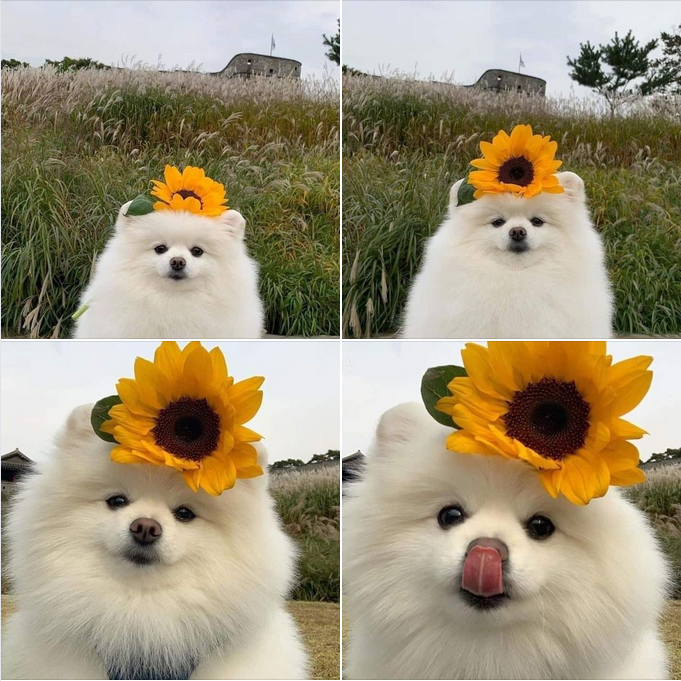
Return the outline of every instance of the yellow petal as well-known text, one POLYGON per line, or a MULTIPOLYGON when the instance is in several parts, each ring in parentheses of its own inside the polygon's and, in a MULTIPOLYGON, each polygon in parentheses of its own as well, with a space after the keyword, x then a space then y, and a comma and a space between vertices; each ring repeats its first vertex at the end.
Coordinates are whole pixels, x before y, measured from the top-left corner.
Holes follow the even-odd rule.
POLYGON ((255 416, 261 405, 263 397, 262 391, 256 391, 244 394, 231 402, 236 411, 235 421, 237 425, 241 425, 249 421, 255 416))
POLYGON ((627 413, 636 407, 647 393, 650 387, 652 380, 652 371, 646 371, 638 374, 627 383, 616 389, 616 394, 612 406, 614 416, 621 416, 627 413))
POLYGON ((158 181, 154 181, 155 188, 149 193, 153 196, 157 197, 162 201, 167 203, 171 202, 172 194, 168 189, 166 185, 158 181))
POLYGON ((196 167, 188 166, 183 170, 183 188, 190 191, 193 191, 197 189, 199 184, 205 179, 205 172, 201 169, 196 167))
POLYGON ((259 389, 265 380, 264 377, 256 376, 235 383, 229 390, 229 396, 231 400, 235 400, 246 393, 248 393, 259 389))
POLYGON ((164 174, 165 182, 168 188, 169 192, 174 193, 182 189, 183 185, 182 175, 177 168, 166 164, 164 174))
POLYGON ((169 378, 176 376, 181 373, 183 363, 182 354, 176 341, 164 341, 157 349, 155 353, 154 362, 162 373, 169 378))
POLYGON ((191 196, 185 198, 183 203, 182 210, 191 213, 196 214, 200 214, 202 211, 202 207, 201 202, 197 199, 191 196))
POLYGON ((588 458, 580 454, 568 456, 563 462, 564 475, 561 482, 560 491, 569 501, 578 505, 587 505, 592 498, 602 497, 606 493, 610 483, 610 471, 601 457, 588 458))
POLYGON ((236 481, 236 468, 231 460, 220 460, 212 455, 202 460, 199 478, 199 486, 208 493, 214 496, 218 496, 224 491, 233 487, 236 481))
POLYGON ((254 442, 262 440, 262 436, 254 431, 246 427, 241 425, 237 425, 235 429, 234 439, 236 443, 245 443, 254 442))
POLYGON ((613 439, 617 439, 621 438, 626 440, 633 439, 639 439, 648 433, 648 432, 629 422, 620 418, 616 418, 611 424, 611 435, 613 439))
POLYGON ((617 486, 629 486, 642 483, 646 481, 646 474, 639 468, 632 468, 613 473, 611 476, 611 484, 617 486))
POLYGON ((509 391, 502 386, 498 386, 491 375, 490 366, 487 348, 475 343, 467 343, 464 350, 461 351, 461 356, 467 373, 478 390, 480 390, 495 398, 503 400, 509 399, 512 396, 509 391))
POLYGON ((465 454, 483 454, 492 455, 498 453, 484 444, 477 441, 473 435, 465 431, 459 430, 449 435, 446 441, 446 446, 448 450, 465 454))

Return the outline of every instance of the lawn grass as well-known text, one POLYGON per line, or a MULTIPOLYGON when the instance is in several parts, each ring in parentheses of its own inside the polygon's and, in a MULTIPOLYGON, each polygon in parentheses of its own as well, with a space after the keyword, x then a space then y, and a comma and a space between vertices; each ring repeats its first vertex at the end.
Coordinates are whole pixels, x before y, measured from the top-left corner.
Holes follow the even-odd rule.
POLYGON ((246 217, 248 248, 261 267, 261 292, 266 308, 266 327, 269 334, 299 336, 338 335, 340 186, 339 137, 339 92, 335 81, 229 80, 196 73, 164 73, 143 70, 83 71, 58 75, 51 70, 21 69, 2 72, 2 329, 5 336, 55 337, 67 336, 80 293, 88 281, 95 256, 105 246, 120 205, 151 188, 150 180, 162 177, 165 164, 199 166, 225 185, 230 204, 246 217))
POLYGON ((395 333, 409 287, 419 267, 425 239, 434 233, 446 214, 450 186, 467 173, 470 160, 479 157, 479 142, 522 122, 531 124, 534 130, 558 140, 563 169, 578 173, 584 180, 594 222, 604 241, 609 271, 616 297, 615 332, 620 335, 681 335, 681 108, 640 102, 624 117, 606 118, 591 104, 578 100, 556 100, 518 95, 498 95, 442 84, 345 76, 343 89, 343 335, 365 337, 395 333))
POLYGON ((289 610, 295 619, 302 633, 311 662, 310 678, 317 679, 340 679, 340 621, 341 613, 339 604, 298 601, 288 603, 289 610))
POLYGON ((671 675, 670 679, 681 679, 681 601, 669 601, 662 623, 662 631, 670 657, 671 675))

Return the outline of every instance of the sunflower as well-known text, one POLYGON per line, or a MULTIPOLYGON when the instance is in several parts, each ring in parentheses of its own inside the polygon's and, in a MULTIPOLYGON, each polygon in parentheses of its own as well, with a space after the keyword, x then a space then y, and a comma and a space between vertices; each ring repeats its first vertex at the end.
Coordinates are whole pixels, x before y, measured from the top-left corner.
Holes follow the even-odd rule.
POLYGON ((493 139, 492 143, 482 141, 479 146, 484 157, 471 161, 471 165, 480 170, 470 172, 468 181, 476 189, 473 198, 477 199, 486 194, 509 193, 530 198, 544 191, 550 193, 561 193, 565 190, 560 185, 555 173, 563 161, 553 160, 557 149, 557 142, 550 140, 550 136, 533 135, 531 125, 517 125, 509 136, 505 131, 500 131, 493 139))
POLYGON ((449 415, 460 428, 447 438, 447 448, 455 452, 497 455, 526 461, 539 470, 542 484, 552 497, 562 494, 573 503, 583 505, 607 492, 609 485, 626 486, 642 482, 646 477, 639 467, 639 450, 628 440, 641 438, 646 432, 620 417, 638 405, 649 389, 652 380, 651 357, 639 356, 614 364, 604 342, 528 341, 524 342, 489 342, 487 348, 476 344, 467 344, 462 356, 468 376, 455 378, 447 385, 451 395, 438 400, 437 409, 449 415))
POLYGON ((255 377, 236 383, 229 374, 222 351, 217 347, 209 352, 198 342, 191 342, 181 350, 176 342, 163 342, 156 351, 153 363, 138 357, 135 363, 135 379, 122 378, 117 385, 117 393, 122 402, 109 410, 109 418, 100 429, 113 436, 118 444, 111 452, 112 460, 121 463, 146 463, 169 466, 181 471, 187 484, 194 492, 201 488, 212 495, 217 495, 234 486, 237 478, 251 478, 264 474, 258 463, 256 450, 250 443, 260 440, 261 436, 243 425, 255 416, 262 402, 261 386, 265 378, 255 377))
POLYGON ((208 217, 220 216, 228 208, 224 186, 210 178, 206 177, 204 170, 196 167, 187 166, 182 173, 175 167, 166 164, 164 173, 165 183, 157 180, 153 180, 154 188, 150 194, 159 199, 153 206, 154 210, 160 211, 165 210, 184 211, 208 217))

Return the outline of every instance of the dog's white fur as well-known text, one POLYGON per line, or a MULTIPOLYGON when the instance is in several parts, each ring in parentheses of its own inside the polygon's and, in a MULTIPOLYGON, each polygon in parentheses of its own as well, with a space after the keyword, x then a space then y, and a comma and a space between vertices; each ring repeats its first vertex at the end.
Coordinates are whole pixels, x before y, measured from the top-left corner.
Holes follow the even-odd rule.
POLYGON ((554 500, 542 489, 537 473, 527 464, 494 456, 461 455, 444 448, 448 429, 435 423, 421 405, 405 404, 388 411, 381 420, 362 480, 351 484, 343 509, 343 604, 351 634, 345 678, 366 679, 669 679, 666 653, 658 631, 658 619, 664 604, 667 568, 645 517, 614 488, 581 508, 561 498, 554 500), (462 561, 470 541, 480 537, 498 538, 509 547, 508 582, 513 593, 509 602, 493 610, 476 610, 460 597, 462 561), (531 540, 523 526, 535 512, 549 516, 557 527, 555 533, 544 541, 531 540), (437 521, 438 511, 451 504, 461 504, 469 517, 461 524, 443 531, 437 521))
POLYGON ((81 297, 80 305, 89 305, 89 309, 76 321, 75 338, 189 338, 193 339, 258 338, 263 334, 264 314, 258 291, 258 266, 249 256, 244 242, 245 220, 236 210, 228 210, 218 217, 208 217, 173 211, 155 212, 141 216, 126 216, 130 201, 119 212, 114 234, 96 263, 95 274, 81 297), (172 257, 183 257, 186 261, 186 278, 178 281, 168 277, 172 257), (199 257, 193 256, 190 250, 198 246, 205 252, 199 257), (154 249, 164 244, 168 250, 159 256, 154 249))
POLYGON ((451 188, 449 216, 433 237, 428 240, 421 269, 409 293, 402 335, 407 338, 559 338, 609 338, 612 332, 613 300, 604 260, 604 252, 600 237, 591 223, 582 180, 574 173, 565 172, 557 174, 565 193, 555 195, 544 193, 529 199, 506 194, 486 195, 468 204, 456 206, 461 179, 451 188), (529 251, 518 253, 508 250, 512 227, 525 227, 529 251), (530 224, 533 217, 541 217, 546 223, 538 228, 530 224), (502 227, 494 227, 491 223, 498 218, 506 220, 502 227))
MULTIPOLYGON (((294 575, 294 548, 280 527, 264 477, 237 481, 236 486, 217 497, 190 491, 177 470, 149 464, 120 464, 110 461, 110 445, 96 437, 90 426, 90 405, 75 409, 57 440, 53 458, 28 479, 13 506, 8 530, 11 550, 11 576, 18 609, 3 628, 2 671, 3 679, 107 679, 106 669, 130 667, 139 658, 156 669, 181 667, 188 658, 200 661, 191 679, 306 679, 306 658, 296 627, 283 605, 294 575), (154 518, 164 528, 159 543, 160 564, 137 566, 120 556, 131 541, 129 526, 138 517, 154 518), (177 522, 171 511, 184 503, 198 515, 188 523, 177 522), (116 493, 128 495, 131 505, 111 511, 105 500, 116 493)), ((260 449, 261 465, 266 465, 260 449)))

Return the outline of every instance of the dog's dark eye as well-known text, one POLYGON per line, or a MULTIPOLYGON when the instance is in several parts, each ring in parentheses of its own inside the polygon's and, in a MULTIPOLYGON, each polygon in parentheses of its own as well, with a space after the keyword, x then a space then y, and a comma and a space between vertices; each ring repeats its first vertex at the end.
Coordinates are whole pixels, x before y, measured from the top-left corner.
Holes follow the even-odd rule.
POLYGON ((446 529, 454 525, 462 523, 465 519, 465 515, 463 509, 458 505, 451 505, 453 506, 448 506, 441 509, 438 514, 438 522, 443 529, 446 529))
POLYGON ((527 531, 530 537, 534 539, 541 540, 548 538, 554 533, 555 527, 550 519, 541 515, 535 515, 526 524, 527 531))
POLYGON ((128 505, 129 501, 126 496, 122 495, 116 495, 109 497, 106 501, 107 505, 112 509, 116 509, 124 507, 128 505))
POLYGON ((205 252, 199 247, 193 247, 191 250, 192 255, 195 257, 199 257, 205 252))
POLYGON ((538 217, 533 217, 531 220, 531 224, 536 227, 541 227, 545 222, 544 220, 538 217))
POLYGON ((194 512, 189 508, 185 506, 181 506, 174 510, 173 513, 177 520, 184 522, 188 522, 192 520, 196 517, 194 512))
POLYGON ((160 245, 159 245, 154 249, 156 253, 160 255, 164 253, 168 250, 166 246, 162 244, 160 245))
POLYGON ((499 218, 494 220, 491 224, 496 228, 503 226, 505 224, 505 220, 501 218, 499 218))

